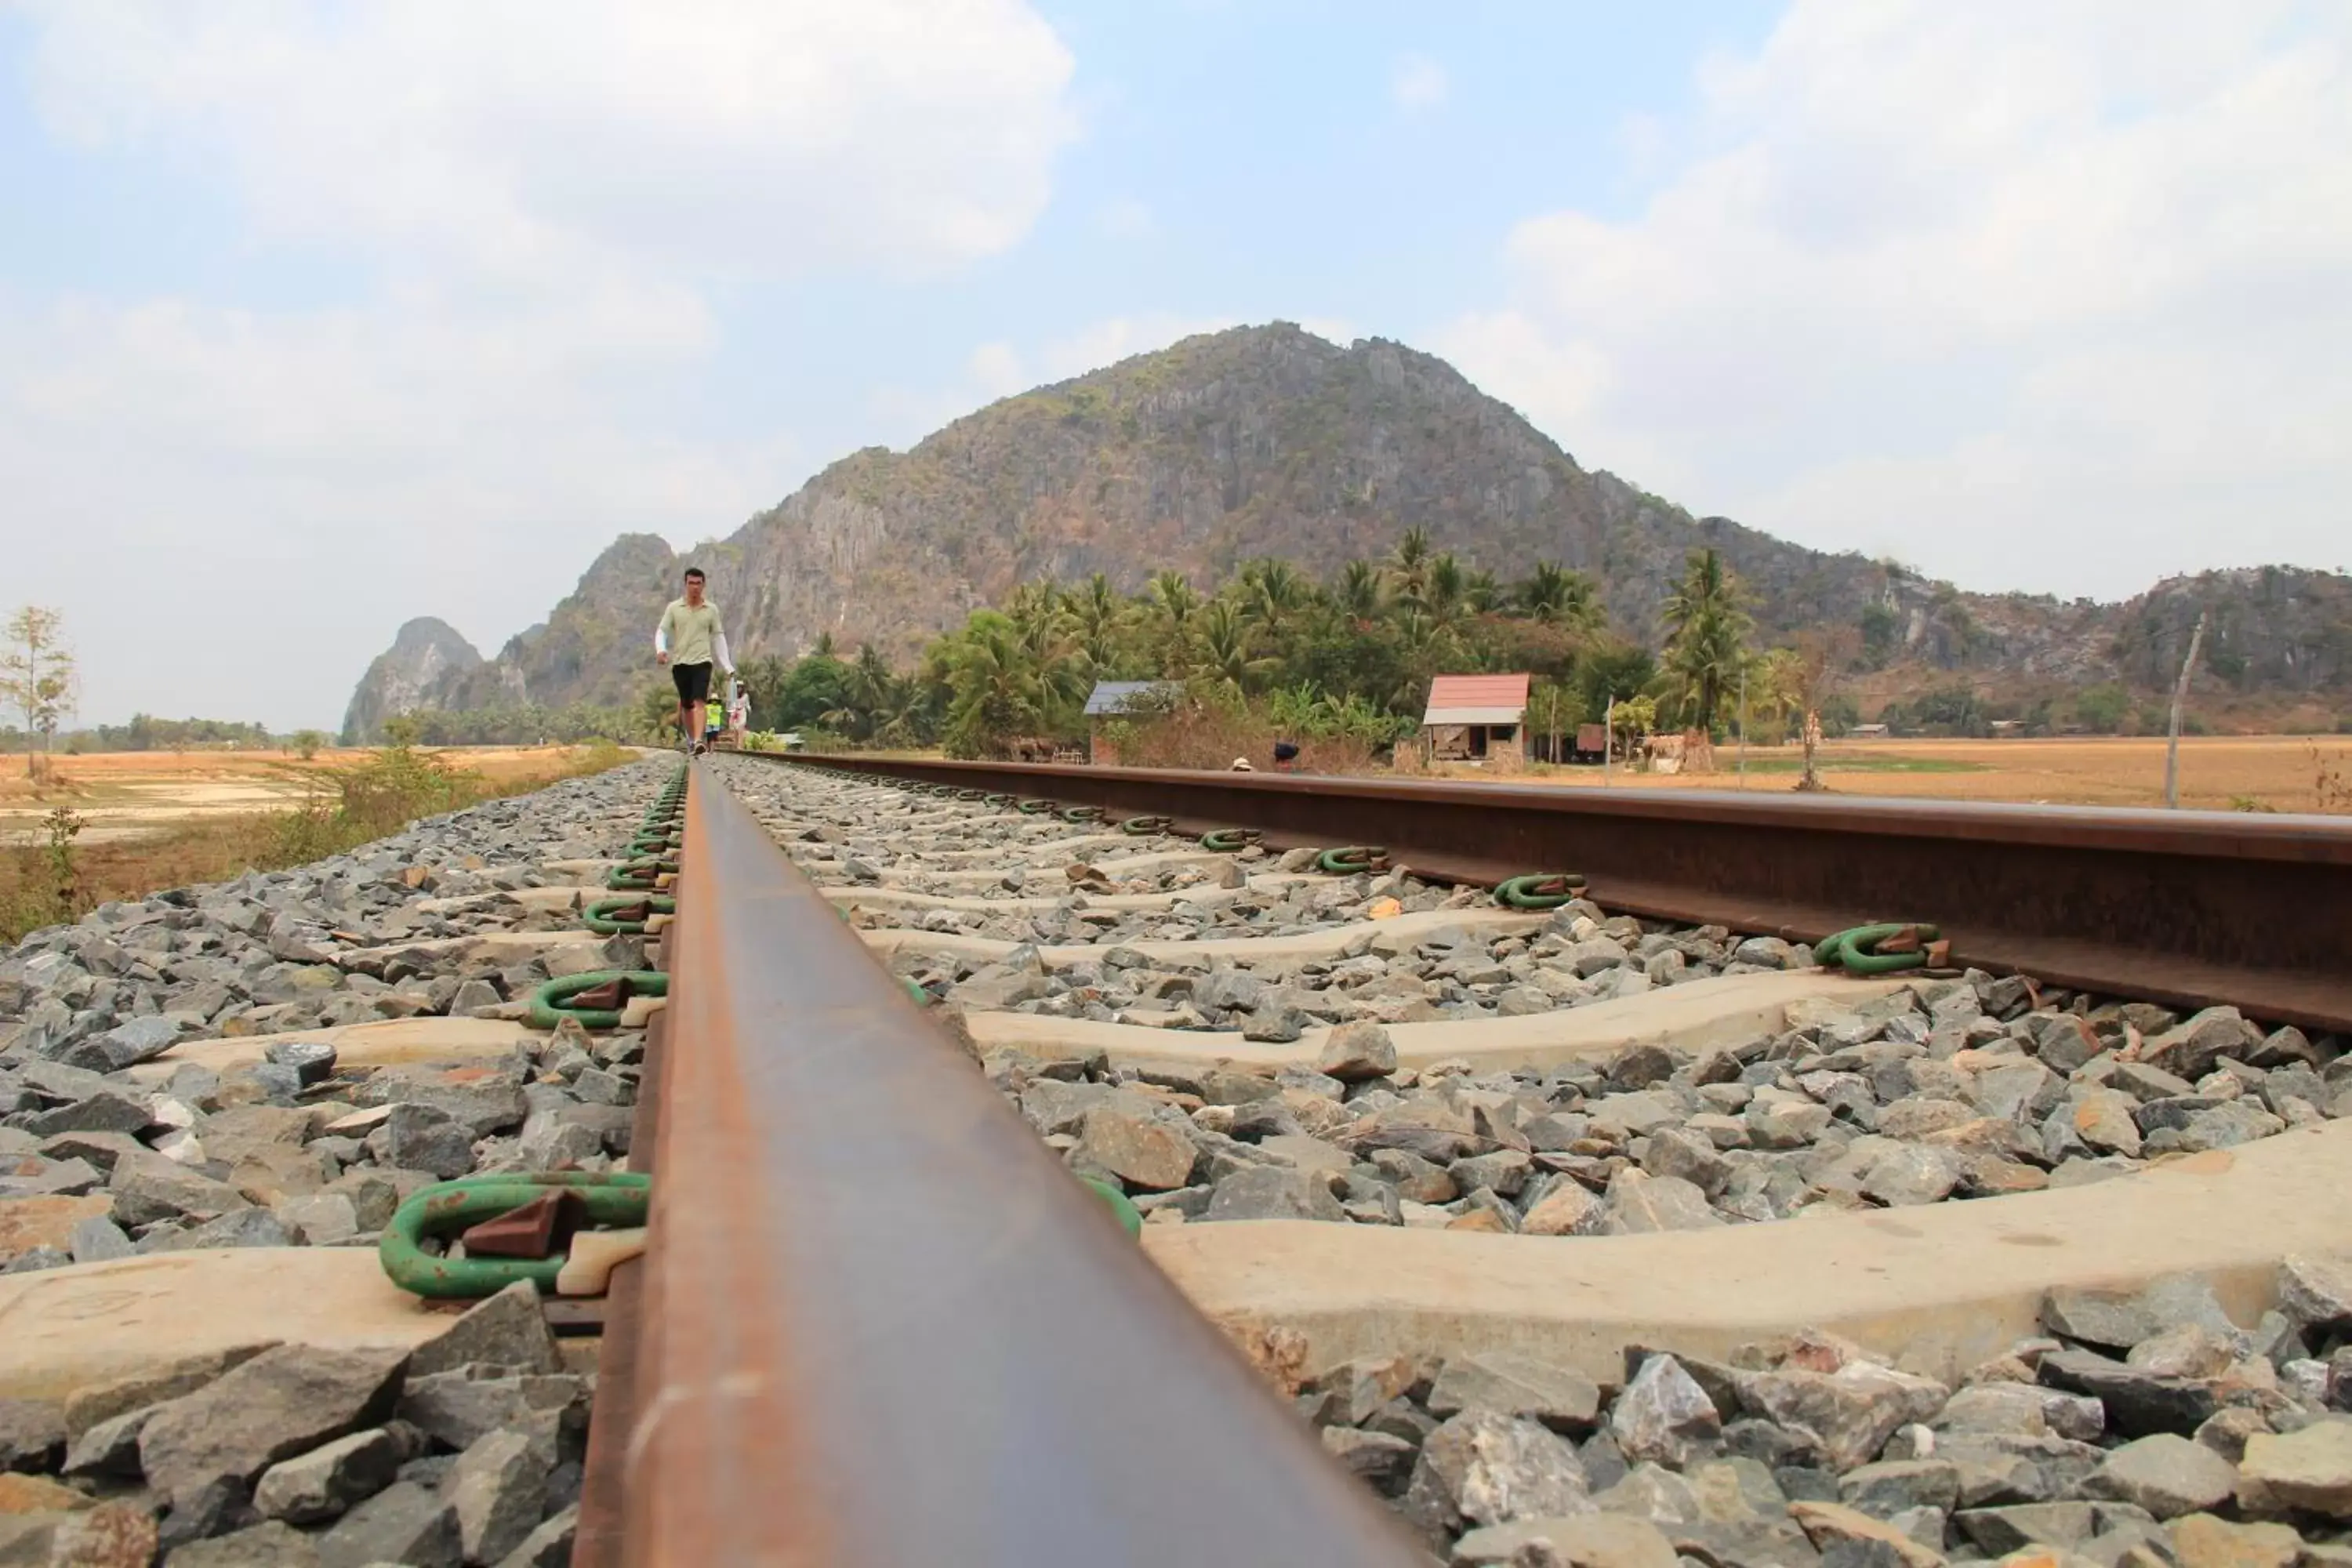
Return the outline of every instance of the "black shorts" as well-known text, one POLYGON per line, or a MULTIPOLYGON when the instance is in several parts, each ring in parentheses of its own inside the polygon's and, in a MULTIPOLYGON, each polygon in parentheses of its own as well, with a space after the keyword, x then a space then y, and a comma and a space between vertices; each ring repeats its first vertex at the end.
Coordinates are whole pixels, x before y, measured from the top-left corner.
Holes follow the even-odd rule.
POLYGON ((713 667, 709 661, 689 664, 675 663, 670 667, 680 703, 702 702, 708 700, 713 667))

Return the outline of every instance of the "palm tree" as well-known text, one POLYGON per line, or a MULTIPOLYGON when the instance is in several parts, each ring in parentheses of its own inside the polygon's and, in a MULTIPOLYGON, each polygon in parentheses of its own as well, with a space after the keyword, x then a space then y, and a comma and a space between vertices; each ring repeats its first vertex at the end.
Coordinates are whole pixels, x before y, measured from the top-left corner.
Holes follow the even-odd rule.
POLYGON ((1528 577, 1515 584, 1512 596, 1530 618, 1572 630, 1590 630, 1599 623, 1600 612, 1593 581, 1588 574, 1548 562, 1538 562, 1528 577))
POLYGON ((1079 591, 1068 596, 1068 606, 1076 643, 1096 670, 1106 673, 1115 671, 1122 662, 1122 636, 1132 616, 1132 606, 1117 592, 1105 574, 1094 574, 1079 591))
POLYGON ((903 717, 909 701, 908 687, 888 667, 871 642, 862 645, 857 658, 850 664, 842 705, 821 715, 820 722, 848 736, 853 741, 872 742, 895 717, 903 717))
POLYGON ((1720 715, 1727 689, 1736 679, 1745 656, 1744 642, 1751 623, 1740 604, 1740 589, 1717 550, 1709 548, 1690 551, 1684 577, 1663 606, 1662 617, 1671 629, 1662 666, 1673 683, 1673 695, 1685 715, 1696 728, 1710 729, 1720 715))
POLYGON ((1188 645, 1192 625, 1203 601, 1182 574, 1165 569, 1152 575, 1146 589, 1145 605, 1163 669, 1173 668, 1181 662, 1188 645))
POLYGON ((1210 602, 1198 616, 1192 671, 1196 678, 1240 695, 1247 695, 1257 683, 1257 678, 1276 666, 1275 659, 1253 657, 1250 627, 1229 602, 1220 599, 1210 602))
POLYGON ((1482 569, 1468 574, 1463 583, 1463 596, 1465 605, 1474 615, 1486 615, 1496 609, 1502 600, 1502 592, 1493 572, 1482 569))
POLYGON ((1381 616, 1386 605, 1387 586, 1379 567, 1366 560, 1349 561, 1333 591, 1332 597, 1343 615, 1360 631, 1381 616))
POLYGON ((1406 531, 1392 552, 1390 563, 1390 574, 1398 596, 1410 600, 1418 599, 1425 584, 1431 552, 1429 537, 1425 530, 1415 526, 1406 531))
POLYGON ((1449 552, 1433 558, 1428 564, 1425 584, 1418 597, 1418 602, 1439 625, 1450 626, 1462 612, 1466 590, 1466 575, 1456 558, 1449 552))
POLYGON ((1264 630, 1270 643, 1278 641, 1285 624, 1308 602, 1308 584, 1288 563, 1272 558, 1254 562, 1242 573, 1242 613, 1247 619, 1264 630))
POLYGON ((811 651, 811 657, 830 658, 836 657, 835 641, 833 632, 828 629, 820 633, 811 651))
POLYGON ((1037 657, 1031 638, 1011 616, 984 610, 975 614, 951 643, 944 662, 951 697, 947 723, 950 750, 978 755, 1006 737, 1050 729, 1083 699, 1087 678, 1074 658, 1037 657))

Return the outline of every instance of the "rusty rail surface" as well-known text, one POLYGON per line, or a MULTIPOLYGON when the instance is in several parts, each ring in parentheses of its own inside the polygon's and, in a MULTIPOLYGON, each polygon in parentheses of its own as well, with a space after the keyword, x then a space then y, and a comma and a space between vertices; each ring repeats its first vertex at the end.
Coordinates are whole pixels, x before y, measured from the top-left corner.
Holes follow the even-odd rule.
POLYGON ((704 764, 693 768, 675 923, 664 946, 673 978, 649 1131, 659 1147, 648 1250, 621 1336, 635 1360, 626 1399, 601 1404, 575 1565, 955 1564, 982 1568, 1052 1563, 1401 1565, 1420 1560, 1373 1496, 1339 1469, 1220 1333, 1200 1317, 907 996, 704 764))
POLYGON ((2352 1032, 2352 819, 2325 816, 2042 806, 1864 797, 1559 786, 745 753, 875 777, 947 784, 1103 806, 1117 814, 1172 814, 1185 828, 1260 827, 1272 846, 1384 844, 1408 869, 1440 879, 1489 884, 1518 873, 1571 868, 1587 875, 1594 900, 1612 910, 1807 941, 1869 921, 1917 920, 1941 924, 1958 962, 2084 990, 2191 1007, 2227 1003, 2264 1022, 2352 1032))

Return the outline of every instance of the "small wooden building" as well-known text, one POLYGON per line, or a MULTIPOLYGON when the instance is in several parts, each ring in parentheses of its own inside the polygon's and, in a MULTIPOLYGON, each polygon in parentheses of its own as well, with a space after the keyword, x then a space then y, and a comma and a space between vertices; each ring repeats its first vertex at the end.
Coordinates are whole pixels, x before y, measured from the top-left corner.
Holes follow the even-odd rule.
POLYGON ((1524 731, 1531 681, 1529 673, 1438 676, 1433 681, 1423 726, 1423 740, 1433 761, 1491 761, 1511 766, 1525 761, 1524 731))

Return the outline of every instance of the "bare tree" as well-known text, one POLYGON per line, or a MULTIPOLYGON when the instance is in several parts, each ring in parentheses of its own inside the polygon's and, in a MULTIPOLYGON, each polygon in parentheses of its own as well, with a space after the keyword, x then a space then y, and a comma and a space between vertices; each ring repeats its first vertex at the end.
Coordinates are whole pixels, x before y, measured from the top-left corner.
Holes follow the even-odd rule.
POLYGON ((1796 650, 1795 682, 1802 710, 1803 771, 1796 788, 1803 792, 1825 789, 1816 772, 1816 755, 1822 738, 1819 712, 1834 689, 1841 674, 1853 658, 1858 640, 1851 628, 1839 627, 1827 631, 1811 631, 1799 635, 1796 650))
POLYGON ((38 753, 27 747, 27 773, 37 779, 47 775, 47 757, 58 722, 71 710, 75 672, 74 658, 63 641, 63 616, 58 611, 27 605, 10 616, 5 627, 5 646, 0 646, 0 698, 23 714, 27 738, 37 731, 42 741, 38 753))

